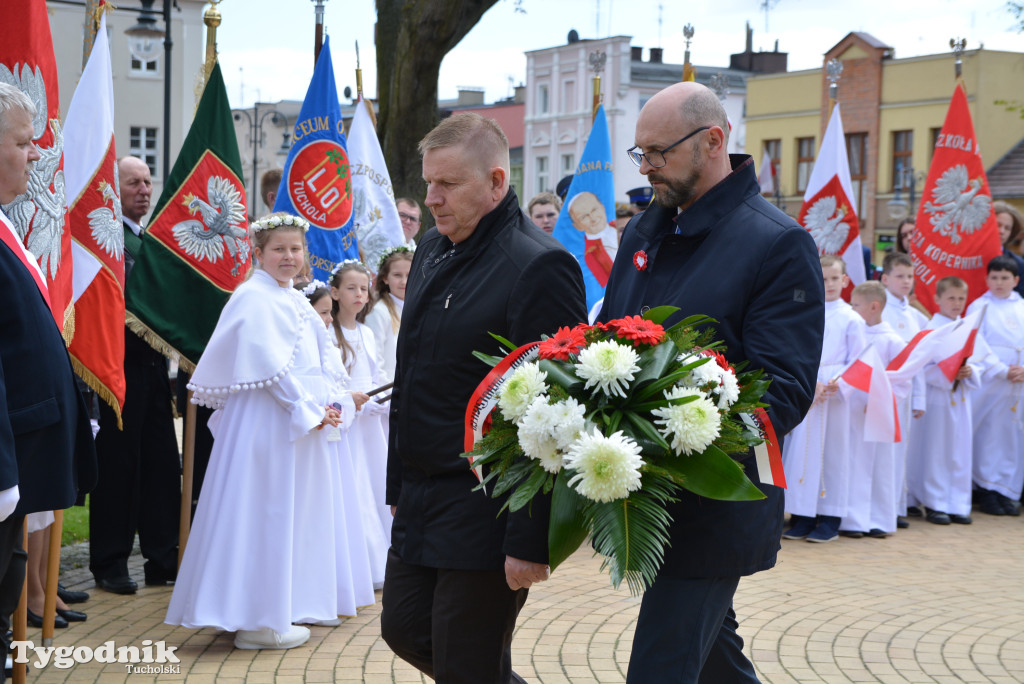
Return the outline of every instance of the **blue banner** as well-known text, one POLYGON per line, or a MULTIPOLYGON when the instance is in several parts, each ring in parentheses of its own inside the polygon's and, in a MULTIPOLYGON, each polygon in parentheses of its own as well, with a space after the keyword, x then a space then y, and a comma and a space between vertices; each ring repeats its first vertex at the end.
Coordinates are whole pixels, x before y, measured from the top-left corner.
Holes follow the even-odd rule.
POLYGON ((614 186, 610 139, 604 110, 602 105, 598 110, 580 161, 576 169, 555 227, 552 234, 579 260, 585 281, 588 309, 604 297, 605 288, 618 245, 618 237, 615 225, 616 212, 614 198, 614 186))
POLYGON ((353 195, 350 167, 340 105, 337 94, 328 38, 325 40, 293 132, 293 144, 285 165, 274 208, 306 219, 310 224, 307 240, 313 277, 327 282, 334 267, 344 259, 358 259, 359 255, 353 221, 353 195))

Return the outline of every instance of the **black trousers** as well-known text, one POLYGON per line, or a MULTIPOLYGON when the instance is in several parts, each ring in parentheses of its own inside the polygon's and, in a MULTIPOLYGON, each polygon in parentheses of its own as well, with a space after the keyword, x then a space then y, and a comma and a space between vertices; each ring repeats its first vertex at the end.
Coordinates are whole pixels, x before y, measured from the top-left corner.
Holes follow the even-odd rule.
POLYGON ((103 401, 100 405, 100 429, 96 441, 98 468, 98 482, 90 497, 90 569, 97 580, 128 576, 127 563, 137 531, 145 564, 145 577, 156 580, 170 580, 176 576, 179 509, 181 490, 181 462, 173 423, 172 396, 164 363, 141 363, 126 361, 126 399, 122 415, 124 431, 118 430, 115 414, 103 401))
POLYGON ((737 633, 738 623, 731 605, 740 577, 684 580, 660 577, 644 594, 636 628, 627 677, 627 684, 756 684, 758 680, 752 665, 742 652, 743 642, 737 633))
POLYGON ((382 600, 381 629, 383 638, 397 655, 440 684, 506 684, 523 681, 511 670, 511 644, 517 616, 527 598, 528 589, 512 591, 506 583, 504 571, 441 569, 405 564, 392 549, 388 557, 382 600))
POLYGON ((5 678, 2 666, 6 661, 10 646, 5 634, 11 627, 11 616, 19 603, 25 580, 27 554, 23 547, 23 530, 25 515, 12 516, 0 523, 0 684, 5 678))

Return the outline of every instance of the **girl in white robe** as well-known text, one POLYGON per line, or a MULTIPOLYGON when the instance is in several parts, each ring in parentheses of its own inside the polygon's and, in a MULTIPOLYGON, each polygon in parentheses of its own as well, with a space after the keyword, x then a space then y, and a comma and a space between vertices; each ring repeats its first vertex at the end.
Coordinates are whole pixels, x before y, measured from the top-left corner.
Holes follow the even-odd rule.
POLYGON ((384 252, 379 263, 377 275, 374 282, 374 301, 368 313, 359 319, 373 331, 383 362, 384 374, 388 382, 393 381, 395 372, 397 340, 404 303, 406 287, 414 250, 402 245, 384 252))
POLYGON ((217 409, 209 423, 215 440, 201 497, 168 610, 166 623, 193 628, 212 627, 235 632, 237 648, 290 648, 308 641, 310 631, 294 622, 335 622, 339 611, 333 507, 335 496, 329 428, 352 420, 355 405, 342 389, 347 378, 323 325, 303 295, 291 288, 291 279, 305 262, 305 221, 275 213, 253 225, 255 254, 262 266, 230 296, 189 385, 195 403, 217 409))
MULTIPOLYGON (((365 404, 347 434, 348 442, 357 478, 369 486, 361 486, 364 527, 369 546, 371 573, 375 587, 383 586, 384 572, 391 533, 392 514, 385 500, 387 457, 387 444, 382 421, 388 410, 387 404, 372 400, 365 404)), ((367 392, 389 383, 373 332, 365 325, 358 322, 357 317, 366 306, 369 298, 370 274, 362 263, 350 259, 339 266, 331 280, 333 329, 345 367, 351 378, 350 386, 354 391, 367 392)))

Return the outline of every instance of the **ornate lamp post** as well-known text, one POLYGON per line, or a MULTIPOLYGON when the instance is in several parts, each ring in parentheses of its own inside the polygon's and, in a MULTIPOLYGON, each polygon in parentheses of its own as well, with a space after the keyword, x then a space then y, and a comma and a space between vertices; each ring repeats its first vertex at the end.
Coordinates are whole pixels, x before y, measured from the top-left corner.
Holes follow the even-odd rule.
POLYGON ((133 56, 141 62, 152 61, 159 53, 158 39, 163 38, 164 58, 163 146, 161 181, 165 183, 169 175, 170 161, 170 111, 171 89, 171 56, 173 44, 171 36, 171 0, 162 0, 164 29, 157 28, 157 15, 153 8, 154 0, 140 0, 141 4, 140 15, 138 23, 124 32, 129 38, 129 48, 133 56))
POLYGON ((249 141, 252 146, 252 188, 250 192, 251 204, 251 211, 250 216, 255 216, 258 208, 258 202, 260 198, 258 192, 258 172, 259 148, 264 146, 266 136, 263 130, 263 124, 267 117, 271 117, 271 122, 275 125, 283 121, 285 130, 281 147, 277 153, 286 155, 289 147, 289 125, 287 117, 276 110, 272 109, 260 112, 260 102, 255 102, 252 115, 246 110, 236 110, 233 114, 234 121, 242 121, 243 115, 249 125, 249 141))

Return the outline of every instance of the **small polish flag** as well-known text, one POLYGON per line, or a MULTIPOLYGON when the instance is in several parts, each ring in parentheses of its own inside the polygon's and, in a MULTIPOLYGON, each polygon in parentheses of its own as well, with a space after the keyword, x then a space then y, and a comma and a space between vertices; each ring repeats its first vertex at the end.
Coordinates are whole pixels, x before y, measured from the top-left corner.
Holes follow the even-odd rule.
POLYGON ((852 387, 866 393, 868 397, 866 409, 864 439, 867 441, 892 443, 901 441, 899 421, 896 401, 884 363, 875 348, 868 347, 839 377, 852 387))

